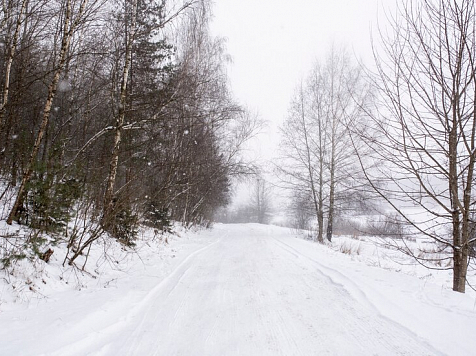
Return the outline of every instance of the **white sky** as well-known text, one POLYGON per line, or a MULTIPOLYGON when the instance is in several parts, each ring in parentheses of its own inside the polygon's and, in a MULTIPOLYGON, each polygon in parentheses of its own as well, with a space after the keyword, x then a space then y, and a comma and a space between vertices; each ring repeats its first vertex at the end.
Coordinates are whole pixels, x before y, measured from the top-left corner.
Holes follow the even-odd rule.
POLYGON ((278 128, 285 118, 293 92, 301 79, 307 76, 313 63, 324 58, 333 42, 338 47, 343 46, 358 59, 368 64, 372 64, 371 41, 370 35, 371 27, 376 28, 378 16, 383 17, 382 5, 386 7, 394 0, 215 0, 213 11, 214 17, 211 27, 212 35, 227 38, 227 50, 233 61, 229 67, 230 86, 239 103, 258 113, 260 118, 268 122, 268 128, 252 143, 250 156, 264 161, 271 160, 276 152, 279 139, 278 128))
POLYGON ((370 38, 370 28, 376 26, 378 13, 382 13, 382 4, 393 2, 388 0, 221 0, 216 0, 213 8, 214 18, 211 28, 213 35, 227 38, 227 49, 233 60, 229 68, 229 75, 232 89, 238 101, 259 113, 262 119, 270 122, 268 132, 261 136, 256 149, 263 158, 270 158, 275 149, 277 127, 284 119, 294 90, 301 78, 305 77, 316 60, 324 57, 333 42, 338 46, 344 46, 357 57, 368 63, 372 61, 370 38))

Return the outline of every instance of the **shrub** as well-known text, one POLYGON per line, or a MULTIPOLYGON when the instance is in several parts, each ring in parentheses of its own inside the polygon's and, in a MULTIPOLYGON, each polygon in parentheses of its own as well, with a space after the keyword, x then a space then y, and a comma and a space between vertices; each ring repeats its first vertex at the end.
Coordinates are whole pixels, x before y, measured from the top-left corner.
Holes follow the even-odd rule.
POLYGON ((120 242, 128 246, 134 246, 138 231, 139 224, 139 220, 137 215, 133 212, 131 208, 125 208, 120 210, 115 214, 111 232, 114 237, 120 242))
POLYGON ((146 211, 145 216, 145 223, 149 226, 155 229, 159 230, 163 232, 172 232, 172 223, 170 219, 170 215, 167 208, 161 208, 157 207, 152 203, 150 203, 146 211))
POLYGON ((64 179, 56 182, 53 178, 46 175, 43 168, 39 167, 30 181, 27 186, 28 192, 26 199, 26 203, 21 208, 18 215, 18 222, 43 231, 50 232, 56 232, 65 227, 71 219, 71 214, 72 208, 75 203, 81 196, 81 184, 75 179, 64 179))
POLYGON ((405 223, 396 215, 385 215, 383 219, 379 219, 378 221, 369 221, 367 228, 367 234, 377 236, 383 237, 398 238, 404 238, 406 234, 405 227, 405 223))

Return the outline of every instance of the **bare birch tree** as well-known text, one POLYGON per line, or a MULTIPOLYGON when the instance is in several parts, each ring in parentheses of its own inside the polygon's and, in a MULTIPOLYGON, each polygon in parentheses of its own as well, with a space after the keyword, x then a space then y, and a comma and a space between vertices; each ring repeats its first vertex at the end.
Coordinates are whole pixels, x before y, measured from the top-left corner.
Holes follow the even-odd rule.
POLYGON ((2 135, 5 123, 5 113, 9 98, 10 90, 10 84, 13 60, 14 60, 17 48, 26 9, 29 1, 27 0, 22 0, 17 9, 9 4, 3 6, 3 18, 5 22, 11 21, 13 26, 11 36, 5 36, 10 39, 5 42, 7 42, 6 61, 3 81, 2 100, 0 104, 0 138, 2 135))
POLYGON ((114 140, 109 167, 108 177, 104 196, 102 224, 107 224, 110 220, 110 215, 113 208, 113 203, 114 187, 115 183, 119 158, 119 151, 121 143, 125 119, 127 92, 127 86, 129 79, 130 63, 131 65, 133 47, 137 29, 137 14, 138 0, 124 1, 124 21, 125 33, 124 46, 125 44, 122 71, 120 79, 120 85, 118 107, 114 131, 114 140))
POLYGON ((316 62, 305 86, 301 85, 291 103, 288 117, 282 130, 282 149, 283 163, 277 169, 286 186, 292 189, 307 193, 312 204, 317 224, 317 240, 323 242, 325 228, 326 238, 331 242, 333 231, 333 224, 336 214, 351 202, 354 196, 360 196, 361 183, 357 183, 362 177, 349 136, 355 128, 361 126, 363 118, 363 110, 369 98, 368 94, 369 90, 363 79, 359 68, 352 65, 346 53, 332 48, 323 65, 316 62))
POLYGON ((53 103, 57 90, 61 74, 63 71, 69 54, 70 44, 77 29, 81 24, 85 13, 87 9, 88 0, 82 0, 78 3, 72 0, 67 0, 61 4, 62 22, 60 26, 61 30, 61 38, 59 50, 57 54, 57 58, 54 58, 55 66, 51 80, 48 86, 48 94, 44 106, 40 125, 27 165, 25 168, 15 201, 6 222, 11 225, 17 213, 18 208, 22 203, 26 189, 26 186, 31 176, 40 146, 47 128, 53 103))
POLYGON ((316 91, 318 83, 312 80, 319 80, 313 77, 310 81, 317 85, 311 87, 310 91, 301 84, 292 100, 289 115, 281 131, 282 135, 281 149, 285 164, 276 167, 278 172, 286 186, 297 192, 302 192, 298 195, 307 195, 312 204, 317 224, 317 240, 323 243, 324 219, 324 201, 325 197, 324 186, 324 158, 326 142, 326 135, 324 134, 326 123, 320 120, 320 116, 315 114, 322 109, 320 100, 312 100, 320 94, 316 91))
MULTIPOLYGON (((321 121, 327 121, 327 129, 328 143, 326 159, 326 167, 328 171, 329 200, 328 207, 326 237, 331 242, 336 212, 343 209, 354 198, 360 198, 362 186, 361 181, 363 177, 361 170, 356 161, 356 153, 349 141, 354 129, 362 128, 364 119, 364 111, 370 100, 370 89, 363 77, 361 68, 352 64, 345 50, 338 50, 333 45, 323 66, 318 68, 317 78, 321 78, 321 83, 318 87, 321 92, 318 98, 319 105, 323 107, 322 112, 317 111, 321 121)), ((360 143, 354 140, 358 146, 360 143)), ((360 154, 364 155, 362 149, 360 154)))

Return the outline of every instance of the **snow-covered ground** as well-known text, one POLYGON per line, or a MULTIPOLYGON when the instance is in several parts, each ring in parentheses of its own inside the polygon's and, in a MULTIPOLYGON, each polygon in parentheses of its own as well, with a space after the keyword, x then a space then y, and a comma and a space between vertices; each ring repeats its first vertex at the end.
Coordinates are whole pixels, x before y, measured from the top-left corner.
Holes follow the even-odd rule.
POLYGON ((147 234, 138 242, 138 254, 128 252, 113 244, 106 259, 103 245, 94 249, 84 273, 72 268, 63 268, 60 253, 55 252, 49 264, 39 261, 35 273, 20 264, 10 275, 0 279, 0 355, 293 355, 476 355, 476 338, 473 333, 476 322, 476 294, 470 291, 466 294, 451 292, 448 273, 395 264, 382 249, 362 241, 336 237, 332 248, 304 240, 287 228, 254 224, 234 225, 218 225, 212 230, 182 233, 180 237, 170 237, 167 244, 147 234), (352 255, 342 254, 350 244, 354 250, 352 255))

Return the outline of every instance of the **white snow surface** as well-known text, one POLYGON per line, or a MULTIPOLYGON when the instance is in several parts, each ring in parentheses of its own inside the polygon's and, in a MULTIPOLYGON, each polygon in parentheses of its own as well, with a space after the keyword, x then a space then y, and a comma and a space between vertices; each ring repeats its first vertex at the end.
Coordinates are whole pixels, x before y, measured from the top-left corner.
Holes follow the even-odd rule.
POLYGON ((0 279, 0 355, 251 355, 476 355, 476 302, 474 293, 458 294, 435 280, 370 265, 367 259, 342 254, 328 247, 298 238, 290 229, 256 224, 230 225, 217 224, 212 230, 183 234, 166 244, 146 239, 138 244, 138 254, 119 254, 105 262, 100 253, 90 256, 100 262, 89 261, 90 274, 61 267, 61 256, 56 252, 38 276, 31 276, 30 286, 35 290, 34 298, 12 300, 12 280, 0 279), (120 255, 122 268, 111 268, 120 255))

